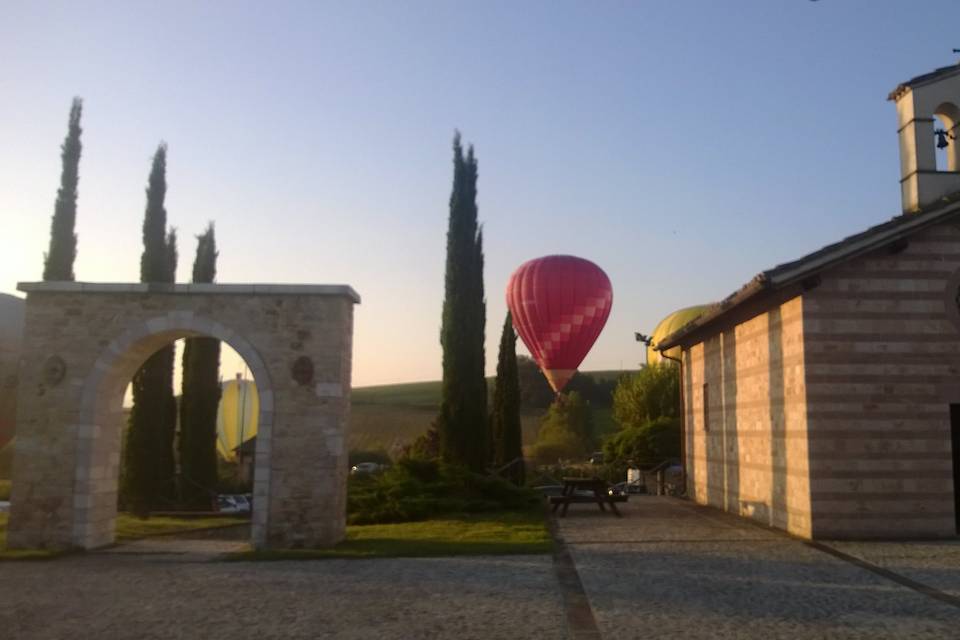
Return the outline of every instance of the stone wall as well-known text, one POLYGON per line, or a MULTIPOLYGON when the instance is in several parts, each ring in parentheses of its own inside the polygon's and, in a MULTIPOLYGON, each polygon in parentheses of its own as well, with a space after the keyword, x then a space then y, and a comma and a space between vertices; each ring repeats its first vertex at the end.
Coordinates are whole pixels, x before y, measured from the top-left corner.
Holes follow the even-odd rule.
POLYGON ((811 527, 807 456, 803 324, 803 303, 799 296, 683 351, 688 494, 696 501, 745 516, 804 537, 810 537, 811 527))
POLYGON ((915 234, 906 246, 878 251, 846 263, 822 276, 822 284, 804 295, 804 302, 813 531, 815 537, 895 537, 956 535, 950 433, 950 403, 960 403, 960 313, 957 309, 960 261, 960 229, 946 223, 915 234))
POLYGON ((347 463, 345 439, 349 408, 353 305, 360 300, 349 287, 314 285, 93 285, 81 283, 39 283, 20 286, 28 293, 18 403, 18 435, 15 448, 12 503, 8 540, 9 547, 92 548, 112 542, 115 523, 123 392, 138 367, 151 353, 178 338, 207 334, 229 343, 248 363, 261 393, 255 470, 253 540, 258 547, 308 547, 334 544, 344 536, 347 463))

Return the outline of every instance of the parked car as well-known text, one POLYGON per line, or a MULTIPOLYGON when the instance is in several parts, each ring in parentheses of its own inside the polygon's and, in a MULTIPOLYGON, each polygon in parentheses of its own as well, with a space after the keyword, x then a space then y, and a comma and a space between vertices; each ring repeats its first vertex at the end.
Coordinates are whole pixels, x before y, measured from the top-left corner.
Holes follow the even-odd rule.
POLYGON ((626 494, 644 494, 648 492, 645 485, 639 482, 620 482, 615 484, 611 488, 611 490, 621 495, 626 494))
POLYGON ((217 509, 220 513, 237 514, 245 514, 251 512, 252 504, 251 500, 246 495, 240 494, 233 495, 229 494, 222 494, 217 496, 217 509))
POLYGON ((360 474, 369 474, 381 471, 385 466, 374 462, 361 462, 351 468, 350 473, 355 475, 360 474))

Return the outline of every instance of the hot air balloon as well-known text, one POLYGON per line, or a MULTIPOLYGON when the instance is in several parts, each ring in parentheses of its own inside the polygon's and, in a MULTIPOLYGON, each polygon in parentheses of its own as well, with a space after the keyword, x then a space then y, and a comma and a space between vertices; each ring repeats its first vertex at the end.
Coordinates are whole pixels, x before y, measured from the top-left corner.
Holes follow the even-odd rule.
POLYGON ((552 255, 525 262, 512 274, 507 287, 507 304, 512 314, 514 327, 555 392, 559 393, 571 378, 603 329, 612 306, 612 289, 609 279, 602 269, 588 260, 568 255, 552 255))
POLYGON ((257 434, 258 426, 259 399, 256 386, 253 381, 243 379, 238 375, 236 380, 232 380, 223 384, 217 416, 217 451, 224 460, 233 461, 237 459, 236 448, 257 434))
MULTIPOLYGON (((663 359, 660 352, 654 349, 659 342, 699 316, 711 306, 709 305, 699 305, 678 310, 662 319, 651 334, 651 346, 647 346, 647 364, 660 363, 663 359)), ((666 351, 666 355, 679 360, 682 349, 678 346, 666 351)))

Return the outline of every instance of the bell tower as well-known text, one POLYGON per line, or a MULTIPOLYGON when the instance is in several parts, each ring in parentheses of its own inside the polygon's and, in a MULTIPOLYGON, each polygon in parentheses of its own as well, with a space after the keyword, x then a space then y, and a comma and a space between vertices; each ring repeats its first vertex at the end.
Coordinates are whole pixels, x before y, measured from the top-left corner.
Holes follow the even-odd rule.
POLYGON ((960 63, 916 77, 898 86, 889 94, 888 99, 895 102, 897 108, 901 171, 902 206, 905 213, 915 212, 934 204, 944 197, 960 191, 960 93, 960 63), (937 168, 937 149, 946 151, 946 163, 937 168))

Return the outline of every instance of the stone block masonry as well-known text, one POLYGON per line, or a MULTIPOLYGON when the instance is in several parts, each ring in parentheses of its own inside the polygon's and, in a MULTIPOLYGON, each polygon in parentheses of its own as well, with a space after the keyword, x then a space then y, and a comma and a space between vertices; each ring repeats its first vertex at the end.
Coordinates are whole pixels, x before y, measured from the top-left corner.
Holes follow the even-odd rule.
POLYGON ((960 227, 944 222, 918 232, 901 245, 874 250, 824 270, 810 287, 747 318, 728 323, 683 351, 688 492, 698 502, 747 516, 805 538, 944 538, 958 535, 955 490, 960 484, 960 471, 953 466, 951 411, 960 410, 960 227))
POLYGON ((8 548, 95 548, 113 542, 116 513, 124 392, 137 368, 154 352, 180 337, 209 336, 229 343, 248 363, 260 391, 259 431, 255 453, 253 543, 260 548, 316 547, 336 544, 345 533, 347 454, 344 446, 350 402, 353 308, 360 298, 348 285, 170 285, 65 283, 23 283, 17 288, 27 293, 18 403, 18 414, 8 548))

